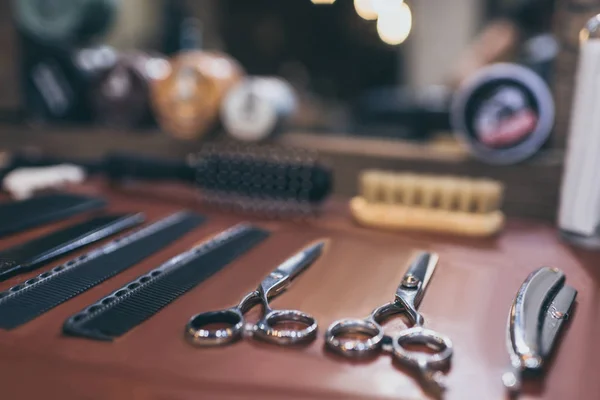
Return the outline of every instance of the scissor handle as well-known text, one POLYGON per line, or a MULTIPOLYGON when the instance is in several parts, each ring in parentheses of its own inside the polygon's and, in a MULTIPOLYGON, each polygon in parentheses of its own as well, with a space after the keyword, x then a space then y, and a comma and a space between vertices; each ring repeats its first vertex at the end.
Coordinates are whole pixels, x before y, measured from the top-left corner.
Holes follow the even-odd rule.
POLYGON ((255 337, 264 341, 281 345, 289 345, 305 343, 309 342, 315 339, 318 327, 316 319, 310 315, 297 310, 270 310, 262 319, 258 321, 254 328, 253 333, 255 337), (276 324, 287 323, 300 324, 305 326, 305 328, 299 329, 277 329, 276 324))
POLYGON ((394 314, 402 313, 404 309, 395 302, 391 302, 383 305, 377 308, 365 319, 344 319, 336 321, 330 325, 325 335, 326 344, 329 349, 343 356, 350 358, 359 358, 372 356, 380 351, 384 343, 385 334, 383 328, 379 323, 387 317, 394 314), (341 337, 356 334, 360 335, 367 338, 345 339, 341 337))
POLYGON ((422 371, 438 370, 448 366, 453 353, 453 345, 451 340, 446 336, 432 330, 416 326, 403 331, 399 334, 393 337, 392 347, 394 356, 401 362, 409 366, 417 368, 422 371), (425 345, 435 351, 435 353, 430 353, 408 350, 404 346, 410 344, 420 344, 425 345))
POLYGON ((382 346, 384 337, 383 328, 370 317, 365 319, 344 319, 336 321, 330 325, 325 334, 325 342, 327 347, 331 350, 345 357, 354 358, 369 357, 379 352, 382 346), (361 339, 342 339, 342 337, 356 334, 368 337, 361 339))
POLYGON ((238 340, 242 337, 244 326, 244 320, 242 312, 237 306, 232 308, 216 311, 207 312, 198 314, 192 317, 188 322, 185 329, 185 335, 189 342, 198 346, 218 346, 232 343, 238 340), (211 324, 224 324, 228 327, 215 329, 207 328, 211 324))

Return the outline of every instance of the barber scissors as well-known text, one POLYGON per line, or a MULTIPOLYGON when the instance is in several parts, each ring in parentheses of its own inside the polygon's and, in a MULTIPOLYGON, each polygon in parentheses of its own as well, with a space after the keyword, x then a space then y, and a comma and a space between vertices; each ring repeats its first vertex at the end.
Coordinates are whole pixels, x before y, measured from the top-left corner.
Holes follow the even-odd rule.
POLYGON ((328 348, 341 355, 350 358, 356 358, 374 355, 384 350, 391 353, 397 360, 406 365, 418 369, 425 384, 437 390, 444 389, 440 370, 448 366, 453 352, 453 346, 451 341, 448 337, 423 327, 424 318, 417 310, 429 281, 432 276, 438 261, 438 256, 433 253, 421 253, 414 259, 396 291, 394 301, 383 305, 377 308, 365 319, 345 319, 334 322, 328 329, 325 335, 326 344, 328 348), (403 314, 407 316, 413 326, 392 337, 385 335, 384 330, 380 323, 388 317, 395 314, 403 314), (418 344, 425 345, 437 352, 433 354, 408 350, 405 346, 411 344, 418 344), (342 339, 357 334, 369 337, 366 339, 342 339))
POLYGON ((322 254, 326 241, 322 240, 308 246, 281 264, 262 281, 257 289, 247 294, 238 305, 222 310, 203 313, 193 316, 187 324, 185 332, 187 338, 192 344, 200 346, 213 346, 229 344, 240 339, 245 331, 264 341, 281 345, 289 345, 307 342, 312 340, 316 337, 317 325, 316 319, 305 313, 295 310, 272 310, 269 305, 269 300, 286 289, 291 283, 293 279, 307 268, 322 254), (261 304, 263 308, 263 316, 251 329, 247 329, 244 316, 247 312, 257 304, 261 304), (304 328, 276 329, 277 324, 286 322, 304 326, 304 328), (208 324, 226 324, 227 328, 213 329, 207 328, 208 324))

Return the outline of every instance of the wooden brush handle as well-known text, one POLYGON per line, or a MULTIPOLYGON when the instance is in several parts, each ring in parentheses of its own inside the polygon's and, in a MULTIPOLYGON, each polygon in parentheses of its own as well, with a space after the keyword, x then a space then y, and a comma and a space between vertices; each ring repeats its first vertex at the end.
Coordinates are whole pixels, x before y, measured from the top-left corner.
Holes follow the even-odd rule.
POLYGON ((505 217, 501 211, 495 211, 483 214, 453 211, 407 206, 396 204, 368 203, 363 197, 354 197, 350 202, 351 213, 356 221, 361 225, 380 229, 393 230, 414 230, 453 234, 463 236, 481 237, 490 236, 498 232, 503 226, 505 217))

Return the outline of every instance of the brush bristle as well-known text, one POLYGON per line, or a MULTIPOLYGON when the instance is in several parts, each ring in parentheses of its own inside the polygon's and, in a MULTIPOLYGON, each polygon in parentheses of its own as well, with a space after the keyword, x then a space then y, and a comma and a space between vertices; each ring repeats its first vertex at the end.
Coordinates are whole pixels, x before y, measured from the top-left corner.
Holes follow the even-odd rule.
POLYGON ((409 206, 475 213, 488 213, 500 208, 503 191, 503 185, 499 182, 488 179, 477 179, 423 175, 419 175, 407 173, 398 173, 375 170, 369 170, 362 173, 360 177, 360 187, 361 195, 370 203, 400 204, 409 206))
POLYGON ((249 211, 268 210, 276 213, 294 210, 305 207, 310 208, 320 203, 330 194, 332 186, 331 171, 318 162, 315 154, 307 151, 286 149, 268 146, 258 146, 212 145, 204 148, 191 163, 196 169, 196 178, 202 198, 211 203, 245 209, 249 211))

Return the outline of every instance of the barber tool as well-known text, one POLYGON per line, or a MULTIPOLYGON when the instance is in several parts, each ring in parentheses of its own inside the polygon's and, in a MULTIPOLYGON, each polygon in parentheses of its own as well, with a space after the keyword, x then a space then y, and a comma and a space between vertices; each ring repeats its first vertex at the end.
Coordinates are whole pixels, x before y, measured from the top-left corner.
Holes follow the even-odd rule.
POLYGON ((4 179, 8 174, 16 169, 30 167, 55 166, 66 162, 63 158, 53 156, 49 156, 39 149, 35 147, 30 148, 26 148, 15 151, 0 151, 0 179, 4 179))
POLYGON ((139 52, 120 53, 114 65, 102 72, 94 82, 90 91, 90 97, 95 120, 104 125, 115 128, 132 128, 141 126, 149 122, 151 118, 150 99, 150 81, 155 68, 162 68, 162 63, 167 63, 163 59, 139 52))
POLYGON ((116 12, 118 0, 12 0, 15 20, 23 32, 38 42, 56 44, 67 44, 88 42, 93 36, 98 36, 106 31, 113 21, 116 12))
POLYGON ((494 164, 514 164, 529 158, 539 151, 549 137, 554 124, 554 103, 550 90, 542 78, 528 68, 514 64, 501 63, 485 67, 461 85, 454 97, 451 108, 451 119, 452 125, 459 138, 468 145, 473 155, 484 162, 494 164))
POLYGON ((116 234, 143 222, 144 218, 142 214, 129 214, 125 215, 113 215, 96 217, 37 238, 23 244, 4 250, 0 251, 0 281, 3 281, 15 275, 32 271, 59 257, 116 234))
POLYGON ((418 230, 478 237, 494 235, 503 227, 504 215, 499 209, 503 191, 502 183, 486 179, 473 179, 454 177, 431 176, 373 170, 367 170, 360 175, 360 195, 350 200, 350 207, 353 217, 360 225, 387 230, 418 230))
POLYGON ((543 267, 530 274, 520 288, 510 310, 507 327, 507 347, 510 357, 511 370, 502 375, 502 380, 505 387, 514 394, 520 391, 522 378, 529 374, 541 373, 554 347, 562 327, 569 316, 577 294, 575 289, 565 284, 566 277, 563 272, 555 268, 543 267))
POLYGON ((388 352, 401 363, 418 370, 426 387, 437 393, 444 389, 441 370, 449 366, 453 352, 453 344, 449 338, 434 331, 423 328, 424 318, 417 310, 438 262, 438 256, 433 253, 421 253, 412 262, 396 292, 394 301, 383 305, 377 308, 365 319, 345 319, 334 322, 328 329, 325 335, 326 344, 327 348, 344 357, 353 358, 367 357, 376 355, 382 351, 388 352), (386 335, 380 322, 395 314, 403 314, 413 323, 413 327, 407 329, 392 337, 386 335), (437 353, 421 353, 407 349, 405 345, 418 344, 425 345, 437 353), (368 340, 356 338, 355 335, 369 336, 368 340))
POLYGON ((0 179, 2 190, 16 200, 23 200, 33 197, 36 193, 41 192, 60 190, 66 186, 84 182, 88 175, 101 172, 101 165, 97 161, 80 159, 67 159, 60 157, 50 156, 34 148, 27 148, 21 151, 0 153, 0 179))
POLYGON ((0 293, 0 329, 12 329, 29 321, 121 272, 160 250, 195 228, 203 222, 204 218, 193 213, 179 212, 126 236, 117 239, 89 252, 0 293))
POLYGON ((109 340, 122 335, 152 316, 177 298, 212 276, 236 259, 256 246, 269 236, 269 232, 247 224, 240 224, 223 232, 185 252, 173 258, 157 268, 145 274, 68 319, 64 324, 63 333, 99 340, 109 340))
POLYGON ((261 141, 272 136, 283 128, 286 122, 296 110, 298 101, 295 92, 291 85, 282 79, 275 77, 248 77, 239 82, 227 93, 222 104, 220 113, 222 123, 227 133, 237 140, 251 142, 261 141))
POLYGON ((305 151, 266 146, 230 146, 206 145, 200 152, 184 161, 176 162, 159 160, 137 156, 113 154, 107 158, 106 167, 111 178, 117 180, 136 179, 157 180, 166 179, 177 180, 198 185, 203 200, 211 204, 251 212, 267 212, 272 215, 280 215, 291 213, 312 212, 330 194, 332 183, 331 171, 316 160, 315 155, 305 151))
POLYGON ((86 122, 91 119, 91 106, 89 96, 90 85, 101 72, 111 67, 116 61, 117 57, 115 52, 112 48, 104 46, 76 49, 50 48, 29 44, 25 41, 23 48, 23 66, 24 72, 22 81, 28 117, 35 122, 56 121, 67 121, 86 122))
POLYGON ((600 121, 600 116, 597 111, 600 104, 597 94, 596 82, 600 73, 600 14, 589 20, 580 33, 582 40, 580 48, 569 134, 562 184, 558 224, 563 237, 572 243, 591 248, 600 248, 600 180, 598 160, 600 159, 600 139, 596 133, 596 127, 600 121))
POLYGON ((234 60, 225 54, 195 50, 180 53, 171 60, 169 65, 162 71, 156 74, 151 86, 152 102, 155 114, 161 127, 167 132, 180 139, 197 139, 203 137, 217 123, 220 105, 226 93, 234 84, 240 80, 243 73, 242 67, 234 60))
POLYGON ((59 165, 40 167, 27 167, 17 168, 7 173, 2 182, 2 189, 10 195, 13 199, 20 200, 24 200, 32 197, 36 192, 51 189, 59 189, 69 184, 74 184, 83 183, 86 178, 86 174, 84 168, 76 165, 68 164, 59 164, 59 165))
POLYGON ((238 305, 223 310, 207 312, 196 315, 190 319, 185 328, 185 335, 190 343, 200 346, 213 346, 229 344, 240 339, 245 331, 257 338, 270 343, 281 345, 290 345, 309 342, 315 339, 317 331, 317 321, 311 316, 303 312, 295 310, 274 310, 270 308, 269 300, 282 292, 291 284, 293 279, 316 261, 323 251, 327 241, 322 240, 306 247, 282 263, 261 282, 257 289, 245 295, 238 305), (263 307, 263 317, 251 328, 247 328, 244 316, 248 311, 259 304, 263 307), (277 329, 276 324, 285 323, 303 324, 304 328, 277 329), (228 328, 212 329, 207 327, 213 324, 226 324, 228 328))
POLYGON ((103 199, 91 197, 69 194, 53 194, 49 195, 44 195, 22 201, 0 203, 0 236, 4 236, 10 234, 19 232, 44 224, 67 218, 78 214, 103 208, 107 204, 103 199))

